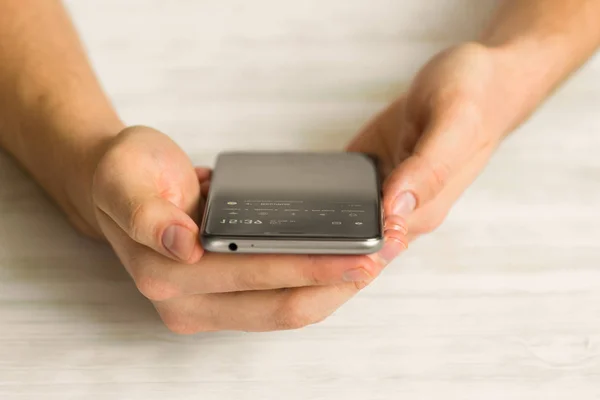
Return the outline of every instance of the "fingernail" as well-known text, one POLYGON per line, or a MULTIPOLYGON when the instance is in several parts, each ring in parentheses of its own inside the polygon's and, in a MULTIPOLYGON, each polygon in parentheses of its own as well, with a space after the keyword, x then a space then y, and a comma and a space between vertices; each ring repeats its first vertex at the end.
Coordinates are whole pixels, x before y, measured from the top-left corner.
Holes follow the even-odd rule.
POLYGON ((178 258, 185 261, 189 259, 194 248, 195 240, 195 235, 188 229, 179 225, 172 225, 165 230, 163 234, 162 241, 165 248, 178 258))
POLYGON ((346 282, 356 282, 369 281, 373 278, 372 277, 364 268, 355 268, 357 269, 352 269, 345 272, 344 272, 343 276, 343 280, 346 282))
POLYGON ((404 192, 397 197, 393 206, 393 214, 405 218, 413 212, 416 206, 416 199, 414 195, 410 192, 404 192))

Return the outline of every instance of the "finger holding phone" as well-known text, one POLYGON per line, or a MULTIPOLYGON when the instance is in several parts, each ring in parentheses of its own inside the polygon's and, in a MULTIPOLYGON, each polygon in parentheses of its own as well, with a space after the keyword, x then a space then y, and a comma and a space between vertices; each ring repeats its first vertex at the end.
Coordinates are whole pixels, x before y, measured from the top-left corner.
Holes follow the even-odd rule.
MULTIPOLYGON (((298 236, 265 236, 263 232, 281 229, 281 225, 261 224, 258 237, 267 240, 258 254, 244 254, 243 247, 230 254, 204 251, 199 244, 198 210, 202 205, 199 187, 211 177, 210 171, 201 169, 195 171, 185 154, 164 134, 146 127, 133 127, 120 133, 101 157, 95 172, 91 198, 102 234, 110 243, 142 294, 151 300, 166 325, 174 332, 187 334, 205 331, 229 330, 262 331, 298 328, 323 320, 367 285, 406 247, 405 231, 402 220, 389 221, 384 239, 384 225, 380 218, 379 194, 373 167, 360 156, 352 157, 351 164, 359 164, 366 177, 367 198, 378 203, 376 211, 368 217, 375 228, 372 235, 377 240, 375 248, 360 248, 351 255, 342 247, 338 255, 329 255, 335 248, 323 247, 321 253, 314 248, 315 243, 327 243, 326 237, 313 238, 306 247, 288 249, 290 254, 263 254, 279 239, 298 243, 298 236)), ((340 241, 338 234, 346 231, 344 226, 316 224, 317 233, 324 231, 340 241)), ((218 194, 221 184, 217 167, 210 191, 218 194)), ((235 234, 245 229, 244 224, 226 225, 235 234)), ((224 200, 219 213, 238 208, 224 200)), ((268 206, 254 205, 251 212, 254 218, 268 206)), ((312 208, 305 218, 305 222, 324 217, 312 214, 312 208)), ((255 198, 263 201, 268 193, 258 191, 255 198)), ((339 177, 351 182, 353 177, 346 173, 339 177)), ((227 220, 243 220, 247 217, 236 215, 227 220)), ((215 213, 214 222, 219 225, 221 217, 215 213)), ((324 210, 323 202, 316 202, 317 206, 324 210)), ((270 253, 286 252, 277 248, 270 253)), ((233 252, 227 245, 222 251, 233 252)), ((281 206, 281 212, 292 218, 281 206)), ((330 246, 344 242, 332 241, 330 246)))

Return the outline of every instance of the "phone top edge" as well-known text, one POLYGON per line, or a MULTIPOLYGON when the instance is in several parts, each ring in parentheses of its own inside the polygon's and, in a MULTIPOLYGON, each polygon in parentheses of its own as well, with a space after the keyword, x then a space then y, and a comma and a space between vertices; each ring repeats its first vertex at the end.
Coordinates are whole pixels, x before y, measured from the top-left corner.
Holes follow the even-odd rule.
POLYGON ((295 155, 300 156, 358 156, 363 157, 371 161, 376 165, 378 164, 378 157, 372 154, 360 152, 340 151, 293 151, 287 150, 279 151, 275 150, 245 151, 240 150, 238 151, 233 150, 231 151, 226 151, 218 153, 216 159, 217 164, 221 158, 240 156, 254 156, 258 157, 267 156, 295 155))
POLYGON ((241 235, 239 234, 212 234, 202 230, 201 236, 203 239, 236 240, 272 241, 274 240, 281 241, 287 241, 308 242, 312 241, 327 242, 348 242, 352 243, 364 241, 371 241, 382 240, 384 237, 383 232, 375 236, 363 237, 335 236, 297 236, 289 235, 269 236, 258 234, 241 235))

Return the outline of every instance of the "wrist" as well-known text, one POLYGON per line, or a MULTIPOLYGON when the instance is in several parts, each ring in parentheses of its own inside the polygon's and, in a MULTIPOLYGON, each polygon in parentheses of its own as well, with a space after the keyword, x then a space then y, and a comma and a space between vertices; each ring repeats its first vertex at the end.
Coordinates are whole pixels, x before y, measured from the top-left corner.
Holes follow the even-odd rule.
POLYGON ((550 49, 542 50, 527 42, 511 42, 498 46, 492 46, 484 44, 488 55, 492 73, 485 89, 491 99, 484 114, 489 117, 494 131, 502 138, 509 134, 528 118, 544 100, 548 97, 559 82, 561 74, 558 67, 552 64, 553 57, 550 49))
POLYGON ((1 145, 25 168, 65 214, 68 219, 81 233, 98 238, 102 236, 97 224, 92 201, 92 181, 96 166, 112 139, 125 127, 113 111, 76 118, 62 118, 53 120, 33 118, 29 123, 20 126, 14 130, 10 140, 1 145))
POLYGON ((501 83, 498 88, 504 107, 510 110, 510 124, 506 133, 510 132, 531 115, 539 105, 545 101, 566 79, 580 67, 593 52, 595 46, 589 37, 577 36, 564 27, 551 34, 542 30, 534 29, 524 31, 519 34, 500 31, 496 34, 490 33, 482 38, 481 43, 488 48, 496 66, 496 75, 501 83))

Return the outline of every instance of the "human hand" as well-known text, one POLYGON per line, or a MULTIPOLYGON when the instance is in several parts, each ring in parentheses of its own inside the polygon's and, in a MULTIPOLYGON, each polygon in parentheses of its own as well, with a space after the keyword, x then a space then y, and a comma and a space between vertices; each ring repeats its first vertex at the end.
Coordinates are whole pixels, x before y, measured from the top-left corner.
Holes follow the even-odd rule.
POLYGON ((117 136, 100 160, 95 173, 92 196, 99 226, 143 295, 151 300, 166 325, 174 332, 187 334, 203 331, 229 330, 262 331, 297 328, 321 321, 368 284, 406 247, 405 230, 402 221, 388 220, 385 246, 379 253, 366 256, 253 255, 204 253, 199 245, 196 218, 201 201, 200 187, 206 187, 211 171, 204 169, 194 169, 186 155, 166 136, 154 130, 139 127, 127 129, 117 136))
POLYGON ((95 170, 92 187, 92 202, 98 224, 103 234, 113 247, 122 248, 124 236, 113 234, 116 229, 123 232, 129 239, 168 258, 184 263, 192 263, 199 260, 203 252, 198 240, 199 227, 196 223, 201 196, 200 191, 200 182, 208 180, 211 171, 207 169, 195 169, 186 154, 167 136, 150 128, 134 127, 123 130, 111 143, 100 159, 95 170))
POLYGON ((348 150, 367 153, 377 156, 380 162, 380 170, 384 179, 384 209, 387 216, 406 219, 409 240, 435 229, 440 225, 456 200, 480 173, 505 133, 515 124, 515 118, 506 112, 506 77, 502 75, 500 64, 491 50, 476 44, 465 44, 441 53, 430 61, 415 78, 408 93, 395 102, 372 121, 349 145, 348 150))

